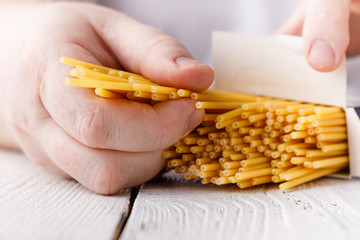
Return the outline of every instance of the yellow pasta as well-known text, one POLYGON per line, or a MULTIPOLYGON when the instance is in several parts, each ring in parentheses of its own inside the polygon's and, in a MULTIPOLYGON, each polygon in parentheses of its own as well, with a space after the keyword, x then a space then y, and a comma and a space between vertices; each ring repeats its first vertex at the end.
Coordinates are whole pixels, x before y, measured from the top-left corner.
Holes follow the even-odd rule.
POLYGON ((295 131, 291 133, 290 136, 292 139, 300 139, 305 138, 309 136, 307 132, 308 131, 295 131))
POLYGON ((251 179, 251 182, 253 186, 254 186, 258 185, 272 182, 272 175, 266 175, 268 176, 255 177, 251 179))
POLYGON ((234 154, 230 154, 230 159, 234 161, 245 160, 247 158, 245 154, 239 153, 232 153, 234 154))
POLYGON ((337 141, 346 140, 347 138, 347 134, 345 133, 325 133, 317 135, 318 142, 319 141, 337 141))
POLYGON ((122 78, 114 76, 100 72, 97 72, 82 66, 77 65, 79 66, 72 70, 75 70, 75 72, 74 76, 81 78, 82 77, 87 78, 100 80, 107 81, 121 82, 128 83, 128 81, 126 78, 122 78))
POLYGON ((203 184, 207 184, 211 183, 211 177, 207 177, 209 178, 202 178, 201 184, 202 183, 203 184))
POLYGON ((259 157, 257 158, 253 158, 245 160, 242 160, 241 162, 241 166, 245 167, 255 165, 264 163, 269 162, 270 162, 271 158, 269 157, 259 157))
POLYGON ((105 89, 100 88, 96 88, 95 90, 95 94, 98 96, 109 99, 123 98, 122 97, 120 94, 113 92, 109 91, 105 89))
POLYGON ((171 166, 174 167, 186 165, 186 162, 180 159, 172 159, 174 160, 169 160, 171 166))
POLYGON ((85 78, 81 79, 77 78, 66 78, 65 83, 66 84, 70 86, 82 87, 89 88, 95 88, 93 89, 100 88, 110 90, 133 91, 132 85, 128 83, 116 82, 105 81, 89 79, 85 78))
POLYGON ((203 121, 213 121, 220 115, 217 114, 205 114, 203 121))
POLYGON ((169 100, 169 98, 168 94, 164 94, 154 93, 151 95, 151 99, 155 101, 164 101, 169 100))
POLYGON ((277 168, 273 168, 272 170, 272 174, 275 176, 279 175, 281 173, 286 171, 290 169, 291 168, 281 168, 283 169, 277 168))
POLYGON ((182 154, 182 160, 185 161, 192 161, 196 159, 195 155, 193 154, 182 154))
POLYGON ((82 66, 91 69, 98 69, 103 71, 104 72, 108 73, 108 71, 113 70, 117 70, 115 69, 114 69, 98 65, 82 61, 69 58, 65 57, 62 57, 58 60, 62 63, 72 66, 76 67, 77 66, 82 66))
POLYGON ((192 92, 189 90, 182 89, 178 89, 177 92, 177 94, 181 97, 190 97, 192 92))
POLYGON ((134 91, 133 95, 136 97, 142 98, 151 99, 152 94, 148 92, 142 91, 134 91))
MULTIPOLYGON (((233 129, 239 129, 237 128, 247 127, 253 125, 247 120, 239 120, 236 118, 233 120, 226 120, 229 121, 233 121, 231 125, 232 125, 233 129)), ((248 132, 247 133, 252 129, 250 128, 248 128, 248 132)), ((224 122, 226 122, 225 120, 224 122)))
POLYGON ((315 150, 311 149, 306 151, 306 157, 327 157, 336 156, 345 155, 347 154, 347 150, 337 151, 328 152, 324 152, 321 150, 315 150))
POLYGON ((294 179, 298 177, 303 176, 310 173, 314 171, 314 169, 303 168, 291 172, 285 173, 280 173, 279 175, 281 179, 288 181, 294 179))
POLYGON ((266 115, 263 113, 259 114, 257 114, 249 116, 249 122, 254 123, 254 122, 266 119, 266 115))
POLYGON ((312 127, 317 127, 332 126, 336 126, 345 125, 346 123, 346 119, 342 118, 338 118, 340 119, 326 119, 318 120, 314 120, 311 124, 312 127))
MULTIPOLYGON (((154 83, 149 80, 142 77, 131 75, 129 75, 131 74, 123 71, 120 71, 118 75, 121 78, 127 78, 128 82, 131 83, 136 83, 152 85, 159 85, 155 83, 154 83)), ((110 75, 110 72, 109 73, 110 75)))
POLYGON ((293 105, 287 106, 286 110, 287 110, 288 113, 293 113, 297 112, 296 113, 300 111, 302 109, 311 108, 315 106, 314 104, 295 104, 293 105))
POLYGON ((222 165, 214 163, 212 164, 205 164, 201 165, 201 171, 205 172, 210 171, 214 171, 220 169, 220 166, 222 165))
POLYGON ((151 93, 151 85, 149 84, 134 83, 133 82, 132 87, 135 91, 140 91, 147 92, 151 93))
POLYGON ((217 129, 216 127, 199 127, 201 128, 197 128, 196 130, 199 134, 200 135, 204 135, 218 130, 217 129))
POLYGON ((175 158, 180 156, 180 154, 173 150, 165 150, 164 152, 163 150, 162 157, 166 159, 171 158, 175 158))
POLYGON ((258 100, 262 100, 257 98, 259 97, 254 95, 249 94, 239 93, 229 91, 213 89, 209 89, 205 91, 207 92, 205 93, 211 94, 215 96, 218 96, 226 98, 231 99, 242 102, 252 102, 258 100))
POLYGON ((249 159, 254 158, 261 157, 264 155, 262 153, 256 152, 254 153, 252 153, 246 154, 246 158, 249 159))
POLYGON ((210 164, 211 163, 211 159, 209 158, 197 158, 196 161, 196 165, 199 165, 200 166, 204 164, 210 164))
POLYGON ((150 91, 151 93, 162 94, 170 94, 171 92, 175 92, 178 90, 175 88, 160 86, 150 86, 150 91))
POLYGON ((230 183, 230 182, 227 177, 221 177, 217 178, 215 182, 217 185, 221 185, 230 183))
POLYGON ((332 144, 324 144, 321 149, 324 152, 329 152, 338 151, 347 150, 348 148, 348 144, 346 143, 336 143, 332 144))
POLYGON ((204 102, 198 101, 200 102, 196 102, 196 108, 201 109, 232 109, 240 107, 243 104, 240 102, 204 102))
POLYGON ((285 168, 292 167, 294 164, 292 162, 288 161, 281 161, 277 163, 276 166, 278 168, 285 168))
POLYGON ((298 116, 297 114, 290 114, 286 116, 286 122, 291 123, 296 121, 298 116))
POLYGON ((244 167, 240 167, 238 170, 238 172, 246 172, 251 170, 260 169, 273 167, 271 165, 271 163, 267 162, 265 163, 260 164, 244 167))
POLYGON ((205 172, 201 171, 200 173, 200 177, 203 178, 214 177, 218 175, 216 171, 207 171, 205 172))
POLYGON ((301 157, 292 157, 290 161, 293 164, 297 165, 302 164, 306 161, 310 161, 318 158, 301 157))
POLYGON ((337 107, 317 107, 315 110, 315 114, 318 115, 322 115, 329 114, 338 113, 342 111, 342 109, 337 107))
POLYGON ((202 93, 198 93, 192 92, 190 98, 191 96, 191 99, 199 101, 203 101, 220 102, 225 102, 234 101, 231 99, 225 98, 217 96, 211 95, 213 94, 202 93))
POLYGON ((349 160, 348 156, 343 156, 341 157, 329 158, 327 159, 314 161, 313 163, 313 167, 316 168, 337 167, 335 166, 346 164, 350 161, 349 160))
POLYGON ((294 149, 294 151, 293 151, 295 156, 306 156, 306 154, 309 149, 305 148, 303 149, 294 149))
POLYGON ((239 180, 241 181, 250 179, 256 177, 271 175, 272 168, 271 167, 269 168, 257 169, 248 171, 246 172, 236 173, 235 177, 239 180))
POLYGON ((237 186, 242 189, 253 186, 251 180, 247 180, 249 181, 239 182, 237 182, 237 186))
POLYGON ((216 121, 219 122, 223 122, 223 121, 232 119, 236 117, 239 117, 241 114, 243 110, 241 109, 243 108, 239 108, 235 109, 231 111, 227 112, 223 114, 221 114, 216 117, 216 121))
POLYGON ((286 181, 282 179, 281 180, 280 176, 277 175, 273 175, 271 179, 273 181, 271 182, 278 183, 286 181))
POLYGON ((307 108, 299 109, 298 112, 300 116, 303 116, 313 114, 315 113, 315 108, 317 107, 309 107, 307 108))
POLYGON ((315 147, 315 145, 314 144, 302 143, 293 143, 295 144, 290 144, 285 147, 286 152, 290 153, 294 151, 296 149, 302 149, 307 148, 305 149, 315 147))
POLYGON ((191 147, 189 146, 177 146, 176 148, 176 152, 179 153, 190 153, 191 151, 191 147))
POLYGON ((241 167, 241 162, 237 161, 233 162, 227 162, 222 165, 222 168, 227 169, 232 169, 237 168, 237 169, 241 167))
POLYGON ((335 133, 346 132, 347 130, 345 126, 339 126, 335 127, 319 127, 315 128, 315 132, 316 134, 325 133, 335 133))
POLYGON ((196 153, 200 153, 204 151, 205 149, 205 147, 203 146, 190 146, 192 147, 188 146, 191 148, 189 149, 191 153, 195 154, 196 153))
POLYGON ((328 168, 330 169, 326 169, 312 172, 308 174, 303 176, 286 182, 279 185, 280 190, 286 190, 294 187, 299 185, 310 181, 324 176, 333 173, 340 171, 343 168, 328 168))
POLYGON ((315 179, 347 168, 349 163, 345 113, 341 108, 264 97, 221 90, 209 89, 199 93, 189 90, 159 85, 140 75, 62 57, 61 62, 65 63, 74 67, 71 71, 71 76, 64 81, 68 85, 94 89, 96 95, 102 97, 111 99, 126 98, 130 100, 153 105, 160 101, 170 101, 182 98, 191 98, 197 100, 196 108, 205 110, 203 122, 192 132, 167 149, 163 151, 162 157, 167 160, 166 169, 174 169, 176 173, 182 173, 187 180, 199 178, 203 184, 236 184, 241 189, 271 182, 280 183, 279 188, 285 190, 315 179))
POLYGON ((229 177, 230 176, 234 176, 238 171, 238 169, 227 169, 223 171, 225 176, 229 177))
POLYGON ((141 79, 143 81, 149 81, 151 80, 147 79, 144 77, 140 75, 124 71, 120 70, 122 71, 118 71, 118 76, 124 78, 128 78, 132 77, 134 78, 141 79))

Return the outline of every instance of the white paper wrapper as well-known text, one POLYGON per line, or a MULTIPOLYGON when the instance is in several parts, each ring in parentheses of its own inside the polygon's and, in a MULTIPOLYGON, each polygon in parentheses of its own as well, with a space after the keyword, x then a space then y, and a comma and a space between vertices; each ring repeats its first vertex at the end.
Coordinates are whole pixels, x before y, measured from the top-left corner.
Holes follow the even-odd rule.
POLYGON ((322 104, 343 107, 346 109, 346 113, 348 128, 348 134, 350 161, 350 175, 360 177, 360 148, 355 146, 360 146, 360 121, 358 116, 353 108, 346 108, 346 65, 344 60, 338 69, 334 71, 326 73, 316 71, 310 67, 305 58, 303 48, 303 41, 301 37, 283 35, 273 36, 252 36, 226 32, 214 32, 212 38, 212 53, 213 65, 215 72, 216 81, 215 88, 247 93, 322 104))

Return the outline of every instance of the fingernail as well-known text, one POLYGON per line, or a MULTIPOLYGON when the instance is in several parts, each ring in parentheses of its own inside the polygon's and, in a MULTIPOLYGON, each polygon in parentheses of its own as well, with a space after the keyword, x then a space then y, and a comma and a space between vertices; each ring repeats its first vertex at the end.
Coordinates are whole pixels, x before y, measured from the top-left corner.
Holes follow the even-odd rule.
POLYGON ((187 66, 195 64, 198 64, 199 62, 192 58, 186 57, 178 57, 175 61, 178 66, 181 67, 187 66))
POLYGON ((205 114, 203 110, 195 110, 195 112, 194 110, 188 119, 187 118, 186 129, 186 136, 189 133, 196 127, 201 123, 204 117, 204 113, 205 114))
POLYGON ((309 57, 309 61, 312 66, 313 67, 319 70, 326 70, 333 67, 335 64, 335 54, 333 48, 326 42, 321 40, 317 40, 313 42, 310 52, 309 57))

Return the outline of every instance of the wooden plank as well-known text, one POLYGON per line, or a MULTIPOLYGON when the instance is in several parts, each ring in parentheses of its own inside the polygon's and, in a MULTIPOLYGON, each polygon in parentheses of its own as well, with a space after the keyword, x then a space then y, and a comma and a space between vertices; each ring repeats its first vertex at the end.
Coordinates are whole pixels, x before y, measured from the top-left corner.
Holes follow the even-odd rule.
POLYGON ((125 190, 113 196, 105 196, 99 195, 87 189, 75 181, 70 180, 66 180, 48 173, 25 158, 25 156, 19 153, 0 151, 0 239, 112 239, 116 233, 118 225, 122 218, 126 218, 130 196, 130 190, 125 190))
POLYGON ((357 239, 360 235, 360 180, 346 180, 325 178, 299 187, 286 192, 279 191, 276 185, 269 185, 243 190, 231 185, 225 186, 203 185, 199 183, 187 184, 175 177, 167 175, 168 182, 150 183, 143 185, 136 200, 130 216, 120 239, 240 239, 317 239, 357 239))

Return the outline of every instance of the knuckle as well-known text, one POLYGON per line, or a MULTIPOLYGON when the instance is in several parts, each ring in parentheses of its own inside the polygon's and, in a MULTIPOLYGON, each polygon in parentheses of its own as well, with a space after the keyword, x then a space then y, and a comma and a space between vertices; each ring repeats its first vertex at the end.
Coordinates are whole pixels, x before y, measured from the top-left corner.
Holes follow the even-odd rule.
POLYGON ((151 146, 153 151, 165 149, 166 148, 173 144, 172 142, 174 130, 175 129, 179 127, 177 126, 172 122, 165 121, 162 119, 163 120, 156 121, 156 125, 152 127, 152 131, 150 135, 151 137, 152 135, 152 142, 151 146))
POLYGON ((104 110, 100 107, 95 107, 91 106, 82 110, 81 113, 77 114, 76 120, 78 128, 78 134, 81 142, 82 142, 88 146, 96 148, 103 147, 107 145, 109 135, 106 127, 104 110))
POLYGON ((65 172, 57 166, 47 157, 40 158, 38 157, 32 157, 27 155, 29 159, 44 169, 49 172, 57 175, 67 179, 71 179, 71 176, 67 173, 65 172))
POLYGON ((317 24, 327 25, 329 26, 333 25, 344 20, 344 15, 339 14, 339 9, 335 8, 326 7, 326 8, 319 6, 315 6, 313 7, 308 9, 307 12, 307 18, 309 18, 313 21, 310 23, 314 24, 315 19, 317 24))
POLYGON ((27 149, 22 149, 22 150, 26 155, 27 158, 39 166, 40 166, 46 170, 49 171, 49 170, 51 166, 50 161, 51 161, 47 156, 46 158, 43 154, 39 154, 39 152, 33 153, 35 152, 30 151, 27 149))
MULTIPOLYGON (((155 144, 156 150, 161 150, 166 148, 172 145, 176 142, 182 138, 185 132, 185 120, 177 114, 171 114, 171 113, 166 116, 168 117, 163 117, 162 115, 158 115, 158 121, 156 121, 157 125, 156 124, 155 133, 157 134, 152 134, 156 137, 155 144)), ((175 110, 174 113, 176 112, 175 110)))
POLYGON ((328 18, 328 14, 329 14, 327 10, 317 9, 309 9, 307 13, 308 17, 315 18, 313 19, 326 20, 328 18))
POLYGON ((154 144, 155 150, 158 150, 166 148, 167 147, 163 145, 166 145, 166 132, 168 132, 167 129, 167 124, 164 123, 162 124, 159 123, 157 127, 154 129, 156 129, 155 134, 152 135, 155 136, 155 142, 154 140, 155 146, 154 144))
POLYGON ((27 114, 15 108, 11 108, 6 110, 6 120, 9 125, 12 129, 22 130, 23 131, 30 132, 37 127, 41 119, 32 113, 27 114))
POLYGON ((106 195, 110 195, 115 193, 122 189, 126 188, 128 181, 129 176, 128 175, 128 171, 125 171, 125 166, 116 161, 108 161, 99 163, 96 169, 92 184, 92 189, 96 192, 100 194, 106 195))
POLYGON ((20 115, 18 111, 15 111, 15 110, 11 108, 12 109, 8 109, 6 113, 6 118, 7 122, 11 125, 10 126, 17 128, 21 128, 19 127, 24 126, 28 125, 26 119, 20 115))
POLYGON ((149 52, 155 51, 158 48, 169 43, 173 43, 175 40, 175 39, 164 33, 162 30, 158 29, 152 29, 152 33, 150 34, 148 38, 145 39, 145 44, 144 42, 145 49, 149 52))
POLYGON ((178 118, 169 117, 165 118, 160 115, 156 116, 156 121, 153 121, 154 124, 149 128, 148 128, 150 132, 146 135, 150 136, 150 140, 151 144, 145 144, 150 147, 151 147, 151 151, 163 150, 164 149, 170 146, 176 142, 177 140, 181 138, 179 131, 182 131, 181 124, 181 123, 178 118))

